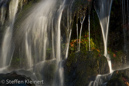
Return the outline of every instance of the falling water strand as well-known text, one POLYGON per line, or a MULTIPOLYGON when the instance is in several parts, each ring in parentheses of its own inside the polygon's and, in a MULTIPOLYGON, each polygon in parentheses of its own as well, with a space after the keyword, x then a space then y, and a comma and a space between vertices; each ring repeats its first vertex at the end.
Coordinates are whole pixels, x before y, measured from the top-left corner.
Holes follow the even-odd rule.
POLYGON ((107 52, 107 47, 108 33, 109 25, 110 15, 112 4, 112 0, 107 0, 109 1, 105 0, 100 0, 94 3, 96 3, 95 9, 99 18, 100 22, 100 24, 102 32, 103 39, 104 45, 104 55, 107 59, 110 71, 111 74, 113 72, 110 58, 107 52))
POLYGON ((88 24, 89 36, 89 52, 90 50, 90 15, 89 13, 88 20, 88 24))
POLYGON ((25 38, 25 42, 26 54, 27 59, 28 63, 27 61, 28 65, 29 68, 33 66, 32 56, 31 49, 31 44, 29 42, 28 33, 26 31, 25 38))
POLYGON ((66 54, 65 58, 67 59, 69 50, 70 38, 71 40, 72 29, 70 29, 68 40, 67 46, 65 47, 67 47, 66 54))
POLYGON ((61 64, 59 65, 59 70, 58 71, 59 71, 59 79, 60 79, 60 85, 59 86, 63 86, 64 77, 63 77, 63 68, 62 68, 62 62, 60 58, 61 58, 61 50, 60 50, 61 48, 60 47, 61 40, 60 41, 61 33, 60 33, 61 31, 60 31, 60 24, 61 24, 62 13, 64 8, 64 3, 65 3, 65 0, 64 1, 62 5, 62 7, 60 7, 60 9, 59 9, 59 20, 58 20, 58 40, 57 40, 57 43, 58 45, 57 45, 58 47, 57 48, 58 50, 57 51, 58 53, 57 54, 59 55, 57 56, 58 60, 57 61, 59 61, 59 63, 58 64, 61 64), (59 51, 59 52, 58 52, 59 51))
POLYGON ((78 49, 78 42, 79 44, 78 39, 78 24, 77 22, 76 26, 77 38, 77 51, 78 49))
POLYGON ((67 40, 66 47, 66 52, 65 59, 67 59, 69 50, 69 46, 72 32, 71 26, 72 27, 71 23, 73 22, 71 22, 72 18, 71 20, 72 12, 71 14, 72 10, 72 6, 74 2, 74 0, 72 0, 72 1, 68 8, 67 13, 67 27, 68 31, 67 29, 68 38, 65 40, 67 40))
POLYGON ((71 37, 72 31, 71 27, 72 27, 71 23, 72 23, 71 19, 72 21, 71 15, 72 17, 72 8, 74 1, 75 0, 72 0, 72 1, 68 8, 67 13, 67 27, 68 31, 67 29, 68 38, 65 40, 67 40, 66 47, 66 53, 65 58, 67 58, 68 57, 69 47, 71 37))
POLYGON ((61 25, 60 27, 61 23, 62 13, 64 9, 65 0, 64 0, 60 7, 58 11, 58 19, 57 23, 58 21, 57 26, 57 41, 56 45, 57 43, 56 48, 57 50, 56 55, 58 68, 56 74, 57 75, 59 76, 59 80, 61 80, 57 83, 55 82, 57 82, 56 78, 53 85, 56 86, 63 86, 64 82, 64 73, 62 72, 64 72, 62 64, 61 53, 61 25))
POLYGON ((5 32, 2 44, 1 57, 1 61, 0 66, 3 67, 10 65, 11 60, 10 62, 11 58, 11 57, 13 53, 12 38, 13 26, 15 21, 15 17, 18 9, 18 0, 11 0, 10 4, 9 5, 9 22, 10 22, 9 26, 5 26, 7 27, 5 32))
POLYGON ((66 60, 68 56, 69 46, 69 42, 70 38, 69 40, 70 32, 70 7, 68 5, 67 16, 67 36, 68 36, 66 40, 66 51, 65 58, 66 60))
POLYGON ((54 39, 54 34, 55 36, 54 31, 54 29, 53 26, 54 28, 53 24, 54 20, 52 20, 52 55, 53 57, 51 58, 55 59, 55 50, 54 46, 55 48, 54 44, 55 46, 54 39))
POLYGON ((81 41, 81 37, 83 25, 85 19, 85 15, 82 20, 80 18, 81 28, 80 26, 80 31, 79 42, 79 46, 78 51, 80 51, 80 49, 81 45, 80 47, 81 41))

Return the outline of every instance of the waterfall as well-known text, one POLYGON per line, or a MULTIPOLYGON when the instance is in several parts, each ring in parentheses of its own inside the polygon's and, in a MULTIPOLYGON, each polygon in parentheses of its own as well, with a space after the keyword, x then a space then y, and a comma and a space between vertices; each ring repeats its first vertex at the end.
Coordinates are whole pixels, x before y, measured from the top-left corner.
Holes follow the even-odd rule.
POLYGON ((99 18, 100 22, 100 24, 102 32, 103 39, 104 45, 104 55, 107 59, 110 71, 111 74, 113 72, 110 58, 107 52, 107 49, 108 35, 109 24, 110 18, 110 14, 112 5, 112 1, 114 0, 107 0, 109 1, 105 0, 98 0, 94 3, 96 3, 95 9, 99 18))
MULTIPOLYGON (((4 36, 2 44, 1 55, 1 60, 0 67, 3 67, 11 65, 10 64, 14 49, 13 51, 12 39, 13 27, 15 21, 15 17, 18 9, 18 0, 11 0, 10 4, 9 5, 9 24, 10 25, 6 26, 6 30, 4 36)), ((3 13, 2 15, 4 15, 3 13)))
POLYGON ((72 17, 71 19, 72 13, 71 14, 72 10, 72 6, 74 2, 74 0, 72 0, 72 1, 69 6, 67 12, 67 30, 68 28, 67 32, 68 36, 66 40, 67 40, 66 46, 66 50, 65 59, 67 59, 68 58, 69 46, 72 32, 72 27, 71 29, 72 25, 71 26, 72 21, 71 23, 72 17))
MULTIPOLYGON (((10 65, 12 60, 18 59, 20 67, 18 69, 22 69, 28 71, 29 71, 35 75, 37 80, 47 80, 44 85, 45 86, 63 86, 64 84, 64 74, 62 54, 61 49, 62 45, 61 40, 61 21, 63 12, 65 5, 65 0, 42 0, 35 4, 33 8, 26 13, 21 21, 17 20, 19 24, 17 28, 17 23, 14 29, 13 28, 15 21, 15 17, 18 9, 18 5, 20 2, 20 6, 22 6, 22 2, 23 0, 21 2, 18 0, 11 0, 11 2, 9 2, 9 26, 6 26, 6 28, 2 44, 0 63, 1 70, 4 70, 6 66, 10 66, 11 67, 13 65, 10 65), (48 73, 50 71, 45 71, 48 66, 49 65, 51 66, 47 69, 51 69, 50 73, 52 74, 48 73), (48 77, 50 77, 49 80, 48 79, 47 81, 48 77), (15 46, 15 51, 14 49, 15 46)), ((2 15, 0 20, 4 23, 5 13, 2 7, 1 10, 2 15)), ((65 38, 70 40, 68 40, 70 43, 71 33, 72 31, 70 29, 69 35, 70 36, 65 38)), ((13 68, 11 69, 15 71, 18 68, 13 68)), ((67 51, 67 55, 66 58, 68 56, 68 52, 67 51)), ((68 49, 70 48, 67 45, 68 49)))
POLYGON ((81 26, 80 28, 79 41, 78 51, 80 51, 81 44, 80 46, 81 42, 81 37, 83 24, 85 19, 85 14, 82 18, 81 16, 80 22, 81 26))
MULTIPOLYGON (((64 77, 63 74, 63 65, 62 67, 63 62, 61 48, 61 23, 62 15, 64 8, 65 4, 65 0, 64 1, 60 0, 61 1, 55 0, 41 0, 39 4, 38 2, 35 6, 28 14, 22 22, 14 35, 15 39, 16 39, 15 44, 16 44, 16 48, 20 48, 22 53, 21 53, 24 59, 21 61, 22 67, 22 68, 26 70, 27 69, 32 70, 33 74, 38 75, 40 75, 36 77, 40 80, 47 80, 45 84, 45 86, 49 85, 52 86, 63 86, 64 77), (51 74, 46 75, 45 68, 46 66, 44 65, 50 65, 48 64, 53 64, 54 69, 51 71, 51 74), (52 73, 53 78, 52 76, 48 81, 46 76, 51 76, 52 73), (42 73, 39 71, 43 71, 42 73), (17 45, 22 45, 20 46, 17 45)), ((51 69, 51 66, 50 67, 51 69)))
MULTIPOLYGON (((58 81, 54 81, 54 86, 63 86, 64 82, 63 84, 64 80, 64 76, 63 73, 64 75, 63 71, 64 72, 63 68, 62 63, 63 62, 61 58, 61 37, 60 39, 61 35, 61 25, 60 27, 61 23, 62 13, 64 9, 65 0, 64 0, 62 5, 60 7, 58 11, 58 16, 59 14, 58 20, 58 24, 57 35, 58 33, 57 38, 57 49, 56 47, 57 51, 56 50, 57 54, 56 52, 57 58, 57 62, 58 66, 57 75, 59 74, 59 80, 60 80, 57 84, 56 82, 58 81)), ((55 78, 55 80, 56 80, 56 79, 55 78)))

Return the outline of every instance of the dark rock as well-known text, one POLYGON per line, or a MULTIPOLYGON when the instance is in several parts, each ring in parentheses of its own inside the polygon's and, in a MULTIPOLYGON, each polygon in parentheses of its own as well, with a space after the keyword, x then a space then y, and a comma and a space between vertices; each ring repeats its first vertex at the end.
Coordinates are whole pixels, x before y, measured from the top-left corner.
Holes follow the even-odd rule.
POLYGON ((33 84, 27 83, 26 80, 32 81, 30 78, 23 75, 19 75, 15 72, 11 72, 11 73, 4 74, 0 74, 0 86, 22 86, 20 85, 25 86, 36 86, 33 84))

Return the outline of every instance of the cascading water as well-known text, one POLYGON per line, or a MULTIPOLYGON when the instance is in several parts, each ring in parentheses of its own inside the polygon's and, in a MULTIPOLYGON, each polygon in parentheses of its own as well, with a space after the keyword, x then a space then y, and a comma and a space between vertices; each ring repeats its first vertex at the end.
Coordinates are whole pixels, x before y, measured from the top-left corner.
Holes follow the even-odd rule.
POLYGON ((70 27, 72 27, 71 23, 73 22, 71 22, 72 18, 71 20, 72 12, 71 14, 72 10, 72 6, 74 2, 74 0, 72 0, 72 1, 69 7, 68 6, 67 15, 67 29, 68 27, 67 34, 68 34, 66 46, 66 52, 65 59, 67 59, 69 50, 69 46, 72 32, 72 28, 70 27))
MULTIPOLYGON (((46 80, 44 84, 44 86, 49 86, 47 85, 54 86, 63 86, 64 77, 63 76, 63 66, 62 68, 63 61, 61 51, 61 21, 62 15, 64 8, 65 4, 65 0, 41 0, 40 3, 37 3, 30 12, 26 15, 25 15, 23 20, 21 21, 20 22, 20 27, 15 28, 13 32, 14 21, 15 23, 15 18, 18 8, 19 1, 17 0, 11 0, 9 7, 9 21, 10 23, 6 30, 2 45, 1 54, 1 60, 0 67, 10 66, 12 60, 11 59, 12 56, 18 59, 20 59, 19 64, 20 62, 20 68, 18 68, 18 69, 22 68, 23 70, 30 71, 36 76, 38 80, 46 80), (49 75, 48 73, 46 78, 47 69, 45 72, 45 68, 51 69, 52 70, 50 74, 49 75), (50 65, 50 67, 48 67, 44 66, 46 65, 50 65), (14 48, 13 45, 15 46, 15 50, 12 49, 14 48), (50 78, 48 81, 47 79, 49 76, 50 78), (16 54, 20 53, 19 54, 19 55, 16 54), (13 39, 12 37, 13 35, 13 39), (52 77, 51 75, 52 73, 52 77)), ((11 70, 17 70, 15 68, 11 70)))
MULTIPOLYGON (((3 40, 2 45, 0 61, 0 67, 3 68, 7 66, 11 66, 11 61, 17 59, 17 60, 21 59, 18 61, 20 65, 18 69, 24 68, 21 70, 30 71, 31 74, 36 77, 37 80, 44 80, 44 85, 40 85, 43 86, 64 86, 64 69, 63 64, 64 62, 62 53, 62 47, 61 26, 61 20, 63 12, 65 5, 65 0, 42 0, 33 7, 29 13, 26 13, 23 20, 18 23, 20 23, 19 27, 16 27, 13 29, 15 18, 17 12, 19 0, 11 0, 9 7, 9 26, 7 26, 3 40), (15 50, 13 49, 14 47, 15 45, 15 50)), ((96 76, 96 80, 91 82, 90 82, 89 86, 98 86, 109 80, 112 73, 113 72, 110 58, 107 52, 108 29, 109 27, 110 14, 112 2, 112 0, 98 0, 96 8, 95 8, 99 17, 103 37, 104 45, 104 56, 107 58, 110 72, 110 74, 96 76)), ((71 15, 72 14, 68 13, 68 22, 67 20, 68 27, 67 25, 68 31, 66 32, 68 36, 67 38, 66 36, 67 43, 65 47, 66 51, 66 52, 63 52, 63 54, 65 53, 65 59, 67 59, 69 50, 69 44, 71 37, 72 30, 71 27, 72 26, 71 21, 71 15)), ((78 22, 76 22, 77 35, 77 39, 79 38, 79 42, 77 41, 77 45, 79 43, 78 50, 80 51, 80 47, 82 30, 86 15, 83 15, 80 20, 81 27, 80 28, 80 34, 78 34, 78 22)), ((1 22, 3 25, 5 21, 5 14, 6 12, 4 8, 1 8, 1 22)), ((90 50, 90 15, 88 15, 88 20, 89 40, 89 52, 90 50)), ((17 68, 16 69, 12 67, 12 70, 16 72, 17 68)), ((74 2, 74 0, 72 0, 72 5, 71 3, 70 9, 72 8, 71 7, 74 2)), ((127 3, 127 7, 128 9, 128 5, 127 3)), ((3 3, 4 0, 2 0, 3 3)), ((70 11, 69 9, 68 12, 70 11)), ((22 3, 21 4, 22 7, 22 3)))
MULTIPOLYGON (((12 39, 13 27, 15 21, 15 17, 17 12, 18 6, 18 0, 11 0, 10 4, 9 5, 9 24, 10 25, 6 26, 6 30, 4 36, 2 44, 1 55, 1 57, 0 60, 1 58, 0 67, 5 67, 10 65, 11 60, 13 53, 14 49, 13 51, 12 39)), ((2 15, 4 15, 3 13, 2 15)))
POLYGON ((112 1, 114 0, 107 0, 109 1, 105 0, 98 0, 94 3, 96 3, 95 9, 99 18, 100 22, 100 24, 102 32, 103 39, 104 45, 104 55, 107 59, 109 67, 110 73, 112 73, 113 72, 110 58, 107 52, 107 47, 108 33, 109 26, 110 14, 112 5, 112 1))
POLYGON ((61 25, 60 27, 61 23, 62 13, 63 12, 65 0, 64 1, 62 5, 61 5, 58 11, 58 17, 59 15, 58 20, 58 22, 57 29, 58 27, 57 31, 57 35, 58 33, 57 38, 57 42, 56 49, 57 49, 56 53, 57 57, 56 55, 57 61, 57 67, 58 65, 57 76, 59 73, 59 78, 60 82, 56 82, 59 81, 55 79, 54 84, 53 86, 63 86, 64 79, 63 81, 64 77, 63 74, 63 70, 64 72, 62 65, 61 52, 61 37, 60 39, 61 35, 61 27, 60 29, 61 25))
POLYGON ((103 37, 104 47, 104 55, 107 59, 110 73, 105 75, 97 75, 95 81, 91 81, 89 84, 89 86, 98 86, 103 85, 101 86, 106 86, 105 83, 106 85, 106 80, 107 82, 110 78, 113 72, 112 67, 111 61, 109 56, 107 52, 107 47, 108 33, 109 25, 110 15, 112 3, 112 0, 107 0, 109 1, 105 0, 96 0, 95 3, 95 9, 99 18, 101 28, 103 37))

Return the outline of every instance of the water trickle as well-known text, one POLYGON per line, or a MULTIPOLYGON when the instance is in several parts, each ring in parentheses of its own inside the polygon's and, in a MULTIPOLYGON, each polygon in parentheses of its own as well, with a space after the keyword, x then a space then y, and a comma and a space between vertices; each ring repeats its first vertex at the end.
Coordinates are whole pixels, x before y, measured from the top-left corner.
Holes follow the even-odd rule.
POLYGON ((72 29, 70 29, 69 33, 67 33, 69 36, 67 40, 68 40, 66 47, 66 54, 65 58, 67 59, 69 50, 70 38, 71 40, 72 29))
POLYGON ((78 40, 78 24, 77 22, 76 26, 77 38, 77 51, 79 47, 78 45, 79 41, 78 40))
POLYGON ((31 45, 29 41, 28 34, 26 31, 25 38, 25 47, 26 49, 25 48, 26 52, 27 61, 29 62, 27 62, 29 67, 32 67, 33 65, 32 56, 31 49, 31 45))
POLYGON ((110 58, 108 55, 107 48, 108 33, 109 26, 110 16, 110 15, 112 4, 112 0, 107 0, 109 1, 105 0, 100 0, 94 3, 96 3, 95 9, 99 18, 100 22, 100 24, 102 32, 103 39, 104 45, 104 55, 107 59, 110 71, 111 74, 113 72, 110 58))
POLYGON ((83 25, 85 18, 85 14, 82 18, 81 16, 80 22, 81 26, 80 28, 79 41, 78 51, 80 51, 81 44, 80 46, 81 42, 81 37, 83 25))
POLYGON ((89 52, 91 50, 90 47, 90 13, 88 16, 88 25, 89 37, 89 52))
POLYGON ((73 22, 71 22, 72 18, 71 19, 72 13, 72 8, 74 1, 75 0, 72 0, 72 1, 69 6, 67 12, 67 33, 68 37, 66 39, 67 41, 66 46, 66 50, 65 59, 67 59, 68 58, 69 46, 71 38, 72 30, 71 26, 72 27, 71 23, 73 22))

